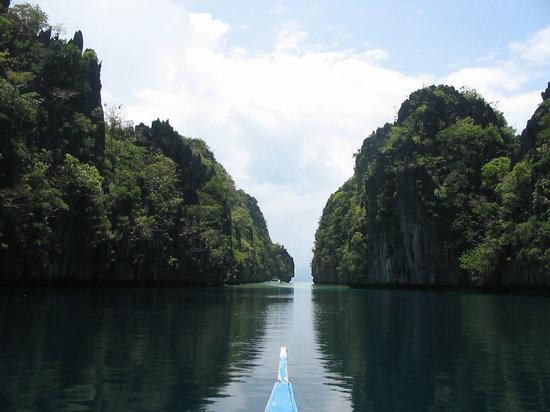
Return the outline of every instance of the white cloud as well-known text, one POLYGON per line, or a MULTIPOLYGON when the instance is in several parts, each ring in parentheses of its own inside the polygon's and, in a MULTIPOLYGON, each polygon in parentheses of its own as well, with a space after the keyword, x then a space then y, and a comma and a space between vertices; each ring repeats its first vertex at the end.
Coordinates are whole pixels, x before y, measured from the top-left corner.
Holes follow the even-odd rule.
POLYGON ((526 43, 518 42, 514 42, 510 44, 510 49, 522 59, 532 64, 541 66, 550 64, 550 25, 534 34, 526 43))
POLYGON ((467 86, 475 89, 482 94, 487 101, 494 103, 497 108, 503 112, 510 125, 521 132, 541 100, 540 95, 541 88, 545 86, 544 82, 535 90, 525 90, 525 85, 534 79, 543 78, 546 82, 547 73, 540 73, 538 68, 550 64, 550 26, 537 32, 524 42, 512 42, 509 47, 512 54, 508 60, 502 61, 492 61, 493 54, 477 60, 478 66, 464 68, 448 75, 439 80, 439 83, 449 84, 458 87, 467 86), (481 62, 486 62, 486 66, 479 66, 481 62))
POLYGON ((363 58, 369 61, 378 62, 385 60, 389 57, 388 53, 385 51, 381 49, 373 49, 363 52, 363 58))
POLYGON ((279 52, 298 51, 302 49, 304 40, 307 38, 307 32, 299 29, 299 23, 295 21, 290 21, 285 24, 284 30, 283 28, 276 36, 276 50, 279 52))
POLYGON ((271 12, 275 14, 282 14, 286 12, 286 8, 282 3, 278 3, 275 7, 271 9, 271 12))
POLYGON ((191 35, 194 46, 200 46, 208 48, 214 48, 218 46, 223 37, 229 30, 229 25, 218 19, 213 19, 211 15, 207 13, 189 13, 189 18, 191 25, 191 35))
POLYGON ((537 90, 528 92, 516 94, 509 96, 501 96, 497 104, 497 109, 501 110, 506 116, 505 116, 510 126, 516 129, 520 134, 526 125, 526 121, 530 119, 538 105, 542 101, 541 96, 541 91, 537 90))
POLYGON ((480 93, 485 96, 497 93, 515 92, 519 90, 523 82, 521 75, 517 75, 514 70, 502 66, 500 67, 473 67, 462 69, 447 76, 441 82, 459 87, 465 86, 474 88, 480 93))

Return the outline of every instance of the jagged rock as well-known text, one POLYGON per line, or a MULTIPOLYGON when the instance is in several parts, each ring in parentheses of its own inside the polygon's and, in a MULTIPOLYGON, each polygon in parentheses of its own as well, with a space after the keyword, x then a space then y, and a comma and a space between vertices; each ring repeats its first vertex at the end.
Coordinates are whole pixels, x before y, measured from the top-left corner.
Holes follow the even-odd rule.
POLYGON ((45 45, 47 48, 50 44, 51 40, 51 35, 52 31, 51 28, 46 30, 41 30, 38 36, 38 41, 45 45))
POLYGON ((79 30, 80 31, 76 31, 72 40, 72 41, 69 42, 75 45, 75 46, 79 48, 80 51, 83 51, 83 36, 81 31, 79 30))
MULTIPOLYGON (((520 138, 521 146, 521 152, 520 156, 524 157, 531 151, 535 148, 539 146, 537 139, 537 134, 541 131, 542 127, 539 123, 542 117, 546 110, 543 106, 539 106, 535 112, 531 119, 528 120, 526 127, 523 131, 520 138)), ((543 101, 550 97, 550 81, 546 90, 541 93, 543 101)))

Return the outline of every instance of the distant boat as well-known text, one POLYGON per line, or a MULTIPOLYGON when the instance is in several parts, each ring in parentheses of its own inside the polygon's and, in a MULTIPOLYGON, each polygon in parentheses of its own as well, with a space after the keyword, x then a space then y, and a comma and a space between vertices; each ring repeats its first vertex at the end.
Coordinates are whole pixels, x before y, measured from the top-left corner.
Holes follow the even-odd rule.
POLYGON ((286 347, 281 347, 280 352, 280 361, 279 366, 278 379, 274 386, 270 397, 265 409, 265 412, 299 412, 296 404, 292 384, 288 381, 287 362, 288 352, 286 347))

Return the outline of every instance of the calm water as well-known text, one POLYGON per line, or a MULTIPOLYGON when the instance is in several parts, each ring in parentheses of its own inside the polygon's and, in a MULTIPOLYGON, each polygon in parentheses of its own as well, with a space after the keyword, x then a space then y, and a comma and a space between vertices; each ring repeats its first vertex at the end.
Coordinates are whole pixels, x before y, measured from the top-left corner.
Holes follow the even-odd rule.
POLYGON ((78 289, 0 289, 0 411, 263 411, 277 374, 279 346, 289 346, 289 372, 300 411, 469 410, 550 410, 550 298, 541 297, 464 294, 456 292, 416 292, 349 289, 298 284, 293 286, 262 285, 209 289, 86 290, 78 289))

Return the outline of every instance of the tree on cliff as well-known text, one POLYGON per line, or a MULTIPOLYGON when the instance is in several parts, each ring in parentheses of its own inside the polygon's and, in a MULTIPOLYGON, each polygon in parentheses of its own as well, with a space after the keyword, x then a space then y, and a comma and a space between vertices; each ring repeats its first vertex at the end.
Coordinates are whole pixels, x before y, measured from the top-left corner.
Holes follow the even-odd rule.
POLYGON ((514 161, 509 157, 495 158, 482 167, 484 192, 476 200, 475 213, 478 221, 482 222, 484 230, 479 233, 470 249, 461 256, 462 268, 471 273, 473 281, 478 284, 502 283, 529 287, 535 285, 541 287, 550 286, 550 187, 550 87, 542 95, 543 101, 529 122, 528 126, 521 136, 523 152, 518 160, 514 161))
POLYGON ((293 261, 284 248, 272 243, 262 214, 254 198, 237 189, 233 181, 202 140, 183 138, 167 122, 155 121, 150 127, 142 124, 134 127, 116 116, 109 116, 106 128, 101 101, 100 64, 93 50, 83 50, 83 37, 80 31, 69 42, 53 35, 46 16, 39 7, 21 4, 8 8, 9 2, 4 2, 0 14, 0 159, 0 280, 17 281, 31 280, 163 282, 210 285, 226 281, 243 282, 267 280, 275 277, 288 281, 293 275, 293 261))
POLYGON ((548 163, 548 92, 543 94, 545 101, 537 111, 528 133, 524 132, 520 140, 507 125, 503 117, 472 90, 459 91, 447 86, 431 86, 415 92, 402 104, 396 121, 379 129, 366 139, 357 157, 354 177, 329 199, 316 234, 312 272, 316 282, 330 282, 364 284, 415 284, 420 285, 465 283, 483 286, 515 285, 529 287, 549 286, 550 279, 543 275, 549 273, 549 232, 547 199, 548 163), (362 263, 353 271, 348 271, 352 257, 362 263), (351 215, 362 216, 363 222, 353 219, 351 215))

